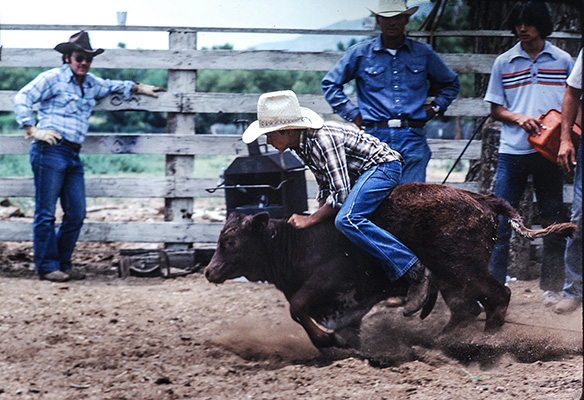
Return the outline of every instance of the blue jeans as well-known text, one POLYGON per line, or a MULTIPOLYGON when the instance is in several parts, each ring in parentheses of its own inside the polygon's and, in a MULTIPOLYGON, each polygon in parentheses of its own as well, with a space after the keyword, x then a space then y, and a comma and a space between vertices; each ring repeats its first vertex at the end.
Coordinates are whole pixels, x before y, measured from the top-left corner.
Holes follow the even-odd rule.
POLYGON ((84 173, 83 164, 77 152, 63 144, 49 145, 44 142, 38 141, 32 144, 30 151, 30 159, 34 175, 35 195, 35 209, 33 227, 33 243, 35 267, 38 274, 44 274, 58 270, 67 271, 71 269, 71 257, 82 226, 86 211, 84 173), (56 204, 59 199, 64 213, 58 232, 55 228, 55 218, 56 204))
MULTIPOLYGON (((559 167, 546 159, 538 153, 525 155, 519 155, 499 154, 494 191, 495 195, 508 201, 513 207, 517 208, 526 187, 528 176, 532 176, 537 203, 543 226, 553 223, 566 221, 563 209, 563 176, 559 167)), ((565 247, 565 239, 552 236, 544 239, 543 257, 541 266, 540 289, 560 292, 563 284, 564 276, 563 256, 565 247)), ((505 284, 506 279, 510 241, 512 230, 505 217, 499 215, 497 238, 491 258, 489 268, 490 272, 499 280, 505 284)))
POLYGON ((563 290, 563 297, 582 301, 582 206, 582 137, 577 155, 577 164, 575 169, 574 184, 574 194, 571 212, 571 222, 578 226, 578 231, 572 237, 567 239, 564 258, 565 266, 565 280, 563 290))
POLYGON ((383 142, 387 143, 392 149, 398 151, 403 157, 405 164, 403 167, 400 183, 415 182, 426 182, 426 169, 432 154, 426 138, 424 134, 424 128, 401 128, 373 127, 371 128, 366 128, 366 132, 378 138, 383 142))
POLYGON ((411 250, 401 243, 395 236, 371 222, 368 218, 399 182, 402 167, 399 160, 374 166, 365 172, 359 177, 339 211, 335 219, 335 227, 358 247, 379 261, 390 280, 394 281, 400 278, 418 259, 411 250))

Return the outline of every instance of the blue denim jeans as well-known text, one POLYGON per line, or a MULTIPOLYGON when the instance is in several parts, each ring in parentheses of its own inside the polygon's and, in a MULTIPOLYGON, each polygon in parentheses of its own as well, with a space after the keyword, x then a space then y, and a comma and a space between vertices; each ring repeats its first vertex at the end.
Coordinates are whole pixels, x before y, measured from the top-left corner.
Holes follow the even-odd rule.
POLYGON ((78 153, 63 144, 49 145, 44 142, 38 141, 32 144, 30 151, 30 159, 34 175, 35 195, 35 209, 33 227, 33 243, 35 267, 38 274, 44 274, 58 270, 67 271, 71 269, 71 257, 82 226, 86 211, 84 173, 84 167, 78 153), (62 221, 57 232, 55 228, 55 218, 56 204, 59 199, 64 213, 62 221))
POLYGON ((424 128, 401 128, 373 127, 371 128, 366 128, 366 132, 378 138, 383 142, 387 143, 392 149, 398 151, 402 156, 405 163, 403 167, 400 183, 415 182, 426 182, 426 169, 432 154, 426 138, 424 134, 424 128))
POLYGON ((575 169, 574 184, 574 193, 571 211, 571 222, 578 226, 578 231, 572 237, 567 239, 564 258, 565 266, 565 280, 563 290, 564 297, 582 301, 582 206, 582 137, 577 155, 577 164, 575 169))
MULTIPOLYGON (((503 198, 517 209, 527 184, 528 176, 532 176, 537 203, 543 226, 556 222, 565 222, 566 218, 563 209, 563 176, 559 167, 546 159, 538 153, 526 155, 519 155, 499 154, 494 191, 496 196, 503 198)), ((540 289, 561 292, 564 279, 563 257, 565 246, 565 239, 552 236, 544 239, 543 257, 541 265, 540 289)), ((499 215, 497 239, 490 262, 489 270, 497 279, 504 283, 506 279, 510 241, 512 230, 505 217, 499 215)))
POLYGON ((377 165, 366 171, 359 177, 339 211, 335 219, 335 225, 339 231, 345 235, 350 241, 380 262, 390 280, 394 281, 400 278, 418 259, 411 250, 401 243, 395 236, 371 222, 368 218, 399 182, 402 168, 400 161, 394 161, 377 165))

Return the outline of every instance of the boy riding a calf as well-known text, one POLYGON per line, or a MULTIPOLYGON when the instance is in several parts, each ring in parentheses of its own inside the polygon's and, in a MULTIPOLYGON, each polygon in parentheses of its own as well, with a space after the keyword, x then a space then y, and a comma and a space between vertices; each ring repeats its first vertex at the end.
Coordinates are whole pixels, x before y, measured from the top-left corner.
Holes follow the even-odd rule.
POLYGON ((291 148, 314 173, 319 186, 319 208, 311 215, 293 214, 287 222, 298 229, 303 229, 335 215, 335 227, 352 242, 379 262, 389 279, 393 282, 404 276, 410 284, 403 312, 408 317, 421 309, 427 301, 430 282, 430 272, 420 261, 416 255, 393 235, 372 222, 370 216, 400 181, 403 162, 401 155, 379 140, 353 125, 330 121, 325 122, 318 114, 308 108, 300 107, 295 92, 289 90, 262 94, 258 102, 258 120, 251 124, 241 137, 245 143, 251 143, 265 134, 268 143, 281 152, 291 148))

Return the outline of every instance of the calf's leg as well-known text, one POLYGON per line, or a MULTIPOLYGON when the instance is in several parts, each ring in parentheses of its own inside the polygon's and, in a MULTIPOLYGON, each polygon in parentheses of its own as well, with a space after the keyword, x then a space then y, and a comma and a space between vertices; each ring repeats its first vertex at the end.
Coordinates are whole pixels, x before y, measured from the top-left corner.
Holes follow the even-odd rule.
POLYGON ((290 312, 292 319, 300 324, 305 330, 315 347, 320 348, 330 347, 334 346, 343 347, 343 343, 339 342, 334 332, 325 331, 320 325, 316 323, 309 313, 311 306, 327 295, 327 291, 320 287, 313 288, 308 282, 300 288, 296 293, 289 298, 290 308, 290 312))
POLYGON ((474 296, 469 296, 466 291, 454 286, 440 286, 440 292, 444 300, 450 311, 450 318, 448 323, 443 329, 443 333, 448 333, 458 327, 463 327, 467 325, 472 321, 480 314, 482 310, 474 296))
POLYGON ((482 299, 479 300, 485 309, 486 317, 485 332, 493 332, 498 331, 500 327, 504 324, 505 317, 510 300, 511 294, 511 290, 489 273, 484 279, 483 285, 481 285, 482 293, 482 299))

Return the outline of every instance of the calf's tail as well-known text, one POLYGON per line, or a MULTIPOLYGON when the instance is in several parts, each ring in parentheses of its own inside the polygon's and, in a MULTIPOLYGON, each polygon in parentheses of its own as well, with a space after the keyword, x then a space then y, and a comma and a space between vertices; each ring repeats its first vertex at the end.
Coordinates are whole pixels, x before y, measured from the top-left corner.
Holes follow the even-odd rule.
POLYGON ((512 228, 516 233, 529 240, 533 240, 537 238, 545 237, 551 235, 557 235, 565 237, 573 235, 578 229, 576 225, 569 223, 554 223, 542 229, 530 229, 525 226, 520 215, 509 203, 502 199, 493 196, 496 200, 495 209, 494 211, 506 217, 512 228))

